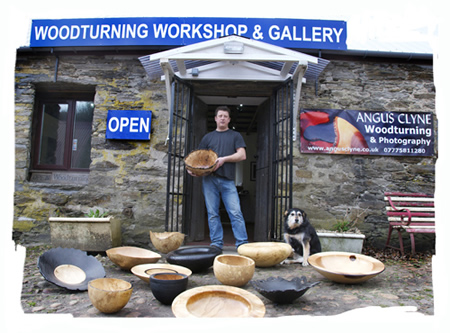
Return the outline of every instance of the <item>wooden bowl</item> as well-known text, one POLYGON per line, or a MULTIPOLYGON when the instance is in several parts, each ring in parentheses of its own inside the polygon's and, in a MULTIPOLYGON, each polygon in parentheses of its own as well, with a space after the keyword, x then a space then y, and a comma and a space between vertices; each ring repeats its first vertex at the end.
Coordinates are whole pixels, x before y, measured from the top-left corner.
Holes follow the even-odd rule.
POLYGON ((133 289, 131 283, 121 279, 111 278, 101 278, 90 281, 88 285, 88 296, 93 305, 100 311, 104 313, 114 313, 120 311, 128 302, 131 296, 133 289))
POLYGON ((335 282, 351 284, 360 283, 370 279, 384 271, 385 267, 383 263, 372 257, 360 254, 345 252, 321 252, 313 255, 308 258, 308 261, 311 266, 325 277, 335 282))
POLYGON ((308 283, 306 277, 302 276, 303 277, 296 277, 290 280, 285 279, 281 277, 270 277, 264 280, 252 281, 253 287, 262 295, 269 299, 275 303, 280 304, 284 304, 291 303, 300 297, 305 294, 308 289, 320 283, 320 281, 311 283, 308 283))
POLYGON ((194 273, 200 272, 207 269, 213 265, 214 260, 216 256, 222 254, 221 250, 213 246, 191 246, 182 248, 172 251, 167 255, 166 259, 169 263, 186 267, 190 269, 194 273))
POLYGON ((264 317, 266 309, 263 302, 255 295, 241 288, 231 286, 215 285, 208 285, 189 289, 177 296, 172 303, 172 311, 175 316, 183 318, 188 317, 254 317, 260 318, 264 317))
POLYGON ((173 300, 181 293, 186 290, 188 282, 188 276, 180 273, 157 273, 150 276, 150 282, 149 282, 151 290, 155 298, 162 303, 166 305, 171 305, 173 300))
POLYGON ((106 253, 110 260, 124 270, 130 270, 132 267, 140 264, 153 263, 157 262, 161 257, 161 255, 152 251, 145 249, 136 247, 128 246, 121 247, 117 247, 113 248, 107 250, 106 253))
POLYGON ((60 287, 63 287, 69 290, 79 290, 83 291, 88 289, 88 281, 95 279, 105 277, 105 271, 101 263, 94 257, 79 249, 65 248, 58 247, 47 251, 38 258, 38 268, 43 277, 48 281, 60 287))
POLYGON ((190 153, 186 156, 184 160, 187 171, 188 169, 192 173, 197 176, 204 176, 210 174, 214 169, 217 163, 218 155, 213 150, 207 149, 198 149, 200 150, 195 150, 190 153))
POLYGON ((280 263, 288 257, 292 252, 292 248, 289 244, 280 242, 256 242, 244 244, 239 246, 237 250, 239 254, 250 258, 254 260, 257 267, 270 267, 280 263))
POLYGON ((225 285, 229 285, 233 286, 238 287, 244 286, 247 282, 251 280, 254 274, 255 268, 255 263, 253 259, 246 257, 238 255, 228 254, 223 254, 216 257, 213 264, 213 268, 214 274, 218 281, 225 285))
POLYGON ((184 274, 189 277, 192 273, 192 271, 185 267, 177 265, 158 263, 152 264, 143 264, 135 266, 131 268, 131 272, 145 282, 149 283, 150 274, 151 275, 158 273, 180 273, 184 274))
POLYGON ((180 247, 184 240, 185 234, 178 232, 154 232, 150 231, 150 238, 152 243, 157 250, 165 254, 177 249, 180 247))

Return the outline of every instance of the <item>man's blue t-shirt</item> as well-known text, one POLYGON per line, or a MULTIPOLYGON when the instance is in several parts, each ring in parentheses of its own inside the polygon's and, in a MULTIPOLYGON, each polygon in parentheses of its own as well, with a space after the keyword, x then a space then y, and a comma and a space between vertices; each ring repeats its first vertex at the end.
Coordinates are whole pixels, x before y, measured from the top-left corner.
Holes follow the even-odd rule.
MULTIPOLYGON (((210 149, 214 151, 218 154, 218 157, 228 156, 234 154, 238 148, 246 148, 245 141, 240 133, 230 129, 222 132, 216 130, 209 133, 204 136, 201 141, 198 148, 201 149, 210 149)), ((224 177, 230 180, 235 180, 235 163, 226 163, 214 173, 219 176, 224 177)))

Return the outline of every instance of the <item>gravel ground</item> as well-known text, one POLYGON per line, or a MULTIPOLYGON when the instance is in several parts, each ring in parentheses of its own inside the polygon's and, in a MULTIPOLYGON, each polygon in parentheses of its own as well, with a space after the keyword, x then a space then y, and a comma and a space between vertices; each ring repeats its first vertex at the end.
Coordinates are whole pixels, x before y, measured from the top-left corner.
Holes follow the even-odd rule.
MULTIPOLYGON (((277 317, 303 315, 316 316, 329 316, 341 314, 347 311, 368 307, 415 307, 419 313, 428 316, 434 314, 431 258, 431 254, 420 254, 415 258, 399 256, 395 251, 378 251, 365 249, 363 253, 375 257, 383 262, 386 268, 381 274, 361 284, 348 285, 335 283, 325 278, 310 266, 304 267, 300 265, 279 265, 269 268, 256 268, 253 280, 264 279, 271 276, 280 276, 289 279, 298 276, 305 276, 309 282, 320 281, 318 285, 310 289, 301 297, 291 304, 275 304, 257 292, 249 282, 242 288, 258 296, 263 302, 266 308, 265 317, 277 317)), ((121 317, 167 318, 174 317, 170 306, 163 305, 153 297, 149 285, 128 271, 123 271, 104 255, 97 254, 96 257, 102 264, 108 277, 120 278, 130 282, 133 286, 133 293, 127 305, 116 314, 102 314, 90 302, 87 291, 75 292, 57 286, 45 280, 37 268, 38 257, 51 247, 42 245, 27 248, 24 269, 21 303, 24 314, 70 314, 74 317, 101 317, 112 318, 121 317)), ((189 279, 188 289, 200 286, 221 284, 214 276, 212 267, 201 273, 195 273, 189 279)), ((164 256, 159 262, 165 262, 164 256)), ((236 251, 226 250, 231 253, 236 251)))

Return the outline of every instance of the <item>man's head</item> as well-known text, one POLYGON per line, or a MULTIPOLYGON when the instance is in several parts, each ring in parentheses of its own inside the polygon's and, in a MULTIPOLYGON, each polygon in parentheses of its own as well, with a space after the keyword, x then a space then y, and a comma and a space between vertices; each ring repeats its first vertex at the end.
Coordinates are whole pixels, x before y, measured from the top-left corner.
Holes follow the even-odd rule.
POLYGON ((231 117, 231 110, 226 106, 220 106, 216 108, 215 113, 215 115, 216 117, 219 111, 223 111, 228 112, 228 116, 231 117))
POLYGON ((230 122, 231 119, 230 114, 231 112, 229 108, 225 106, 220 106, 216 108, 215 115, 215 121, 217 126, 216 130, 219 131, 223 131, 228 130, 228 126, 230 122))

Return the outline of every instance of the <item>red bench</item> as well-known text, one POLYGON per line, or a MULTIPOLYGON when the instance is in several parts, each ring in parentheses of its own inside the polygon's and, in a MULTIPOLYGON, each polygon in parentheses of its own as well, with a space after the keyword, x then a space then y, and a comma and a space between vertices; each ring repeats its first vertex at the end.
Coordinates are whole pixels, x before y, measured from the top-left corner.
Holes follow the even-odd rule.
POLYGON ((435 233, 435 217, 434 196, 421 193, 386 192, 385 195, 386 208, 389 224, 389 228, 388 235, 385 247, 389 247, 400 250, 404 256, 404 249, 402 237, 402 232, 404 231, 410 234, 412 255, 415 255, 415 246, 414 233, 435 233), (391 235, 394 228, 398 233, 400 248, 389 245, 391 239, 391 235))

